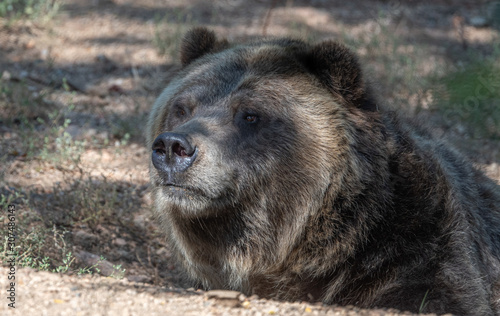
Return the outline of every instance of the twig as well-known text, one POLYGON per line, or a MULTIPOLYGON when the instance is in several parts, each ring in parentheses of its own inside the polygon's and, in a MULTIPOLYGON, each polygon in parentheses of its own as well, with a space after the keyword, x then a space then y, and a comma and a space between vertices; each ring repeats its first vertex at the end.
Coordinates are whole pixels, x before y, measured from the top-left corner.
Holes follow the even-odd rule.
POLYGON ((262 31, 262 35, 265 36, 267 35, 267 29, 270 22, 271 15, 272 11, 275 7, 278 1, 279 0, 273 0, 266 14, 262 31))

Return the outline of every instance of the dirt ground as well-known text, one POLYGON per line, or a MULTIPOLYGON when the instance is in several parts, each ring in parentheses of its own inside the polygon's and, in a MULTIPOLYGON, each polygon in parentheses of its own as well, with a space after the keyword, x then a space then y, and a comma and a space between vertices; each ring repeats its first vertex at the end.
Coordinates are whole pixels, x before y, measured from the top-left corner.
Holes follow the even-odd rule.
MULTIPOLYGON (((131 282, 126 279, 118 280, 112 278, 96 277, 77 277, 46 272, 40 272, 30 269, 24 269, 18 272, 19 278, 16 290, 19 294, 16 301, 16 310, 8 309, 4 303, 0 307, 0 313, 16 315, 121 315, 170 315, 174 316, 201 315, 312 315, 344 316, 351 315, 382 316, 413 315, 409 313, 403 313, 393 310, 364 310, 354 307, 336 307, 310 304, 302 302, 280 302, 252 297, 245 297, 235 292, 205 292, 179 288, 167 288, 143 283, 131 282)), ((0 284, 3 290, 8 287, 3 277, 0 284)), ((6 269, 1 268, 0 273, 5 276, 6 269)))
POLYGON ((264 35, 273 36, 290 35, 316 41, 327 38, 337 38, 355 49, 379 88, 382 97, 396 108, 424 118, 433 124, 437 135, 448 138, 490 176, 500 182, 500 145, 497 139, 470 137, 464 126, 448 123, 432 108, 422 79, 460 63, 472 54, 491 54, 500 33, 488 23, 491 1, 444 0, 426 1, 353 1, 301 0, 265 1, 222 0, 218 1, 178 0, 96 0, 88 1, 66 0, 54 18, 47 22, 27 20, 0 23, 0 95, 5 103, 0 119, 0 201, 2 206, 3 236, 8 236, 7 203, 15 207, 17 261, 15 273, 15 309, 8 307, 10 294, 9 265, 6 245, 2 245, 2 266, 0 270, 0 314, 69 315, 253 315, 411 315, 388 310, 363 310, 353 307, 326 306, 301 302, 280 302, 230 293, 208 293, 190 288, 191 284, 184 279, 151 215, 148 188, 148 170, 149 150, 145 148, 142 128, 151 105, 170 75, 178 66, 178 45, 182 35, 192 25, 206 25, 231 41, 241 41, 264 35))

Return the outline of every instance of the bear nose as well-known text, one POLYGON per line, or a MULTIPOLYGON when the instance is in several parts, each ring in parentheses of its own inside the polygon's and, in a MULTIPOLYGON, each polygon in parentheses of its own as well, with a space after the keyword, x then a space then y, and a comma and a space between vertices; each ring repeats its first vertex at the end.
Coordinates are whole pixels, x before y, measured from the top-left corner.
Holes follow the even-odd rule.
POLYGON ((172 172, 181 172, 186 170, 193 163, 197 156, 198 149, 191 144, 185 135, 177 133, 165 132, 155 138, 152 147, 152 161, 155 168, 161 171, 172 172))

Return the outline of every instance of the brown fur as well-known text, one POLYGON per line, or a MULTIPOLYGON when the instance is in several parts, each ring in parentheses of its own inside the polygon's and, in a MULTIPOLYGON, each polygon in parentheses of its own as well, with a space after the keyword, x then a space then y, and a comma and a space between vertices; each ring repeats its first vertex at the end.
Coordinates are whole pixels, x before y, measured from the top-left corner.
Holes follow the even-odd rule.
POLYGON ((423 129, 384 109, 371 94, 363 79, 356 56, 340 44, 329 41, 313 45, 290 39, 272 39, 231 47, 206 29, 198 28, 187 34, 182 47, 183 68, 166 88, 153 107, 148 125, 148 142, 154 150, 151 177, 156 214, 179 260, 191 277, 207 288, 226 288, 285 300, 312 299, 343 305, 352 304, 362 307, 391 307, 418 312, 455 313, 461 315, 500 315, 500 188, 476 170, 448 145, 435 139, 423 129))

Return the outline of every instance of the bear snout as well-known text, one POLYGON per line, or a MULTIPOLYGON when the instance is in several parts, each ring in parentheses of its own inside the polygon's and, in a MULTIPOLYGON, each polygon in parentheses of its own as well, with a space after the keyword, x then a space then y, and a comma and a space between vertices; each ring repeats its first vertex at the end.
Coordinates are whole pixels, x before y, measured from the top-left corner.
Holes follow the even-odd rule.
POLYGON ((193 163, 197 157, 198 153, 198 149, 189 141, 187 136, 179 133, 165 132, 157 136, 152 145, 152 162, 155 168, 162 174, 166 173, 167 178, 171 178, 173 173, 181 173, 188 169, 193 163))

